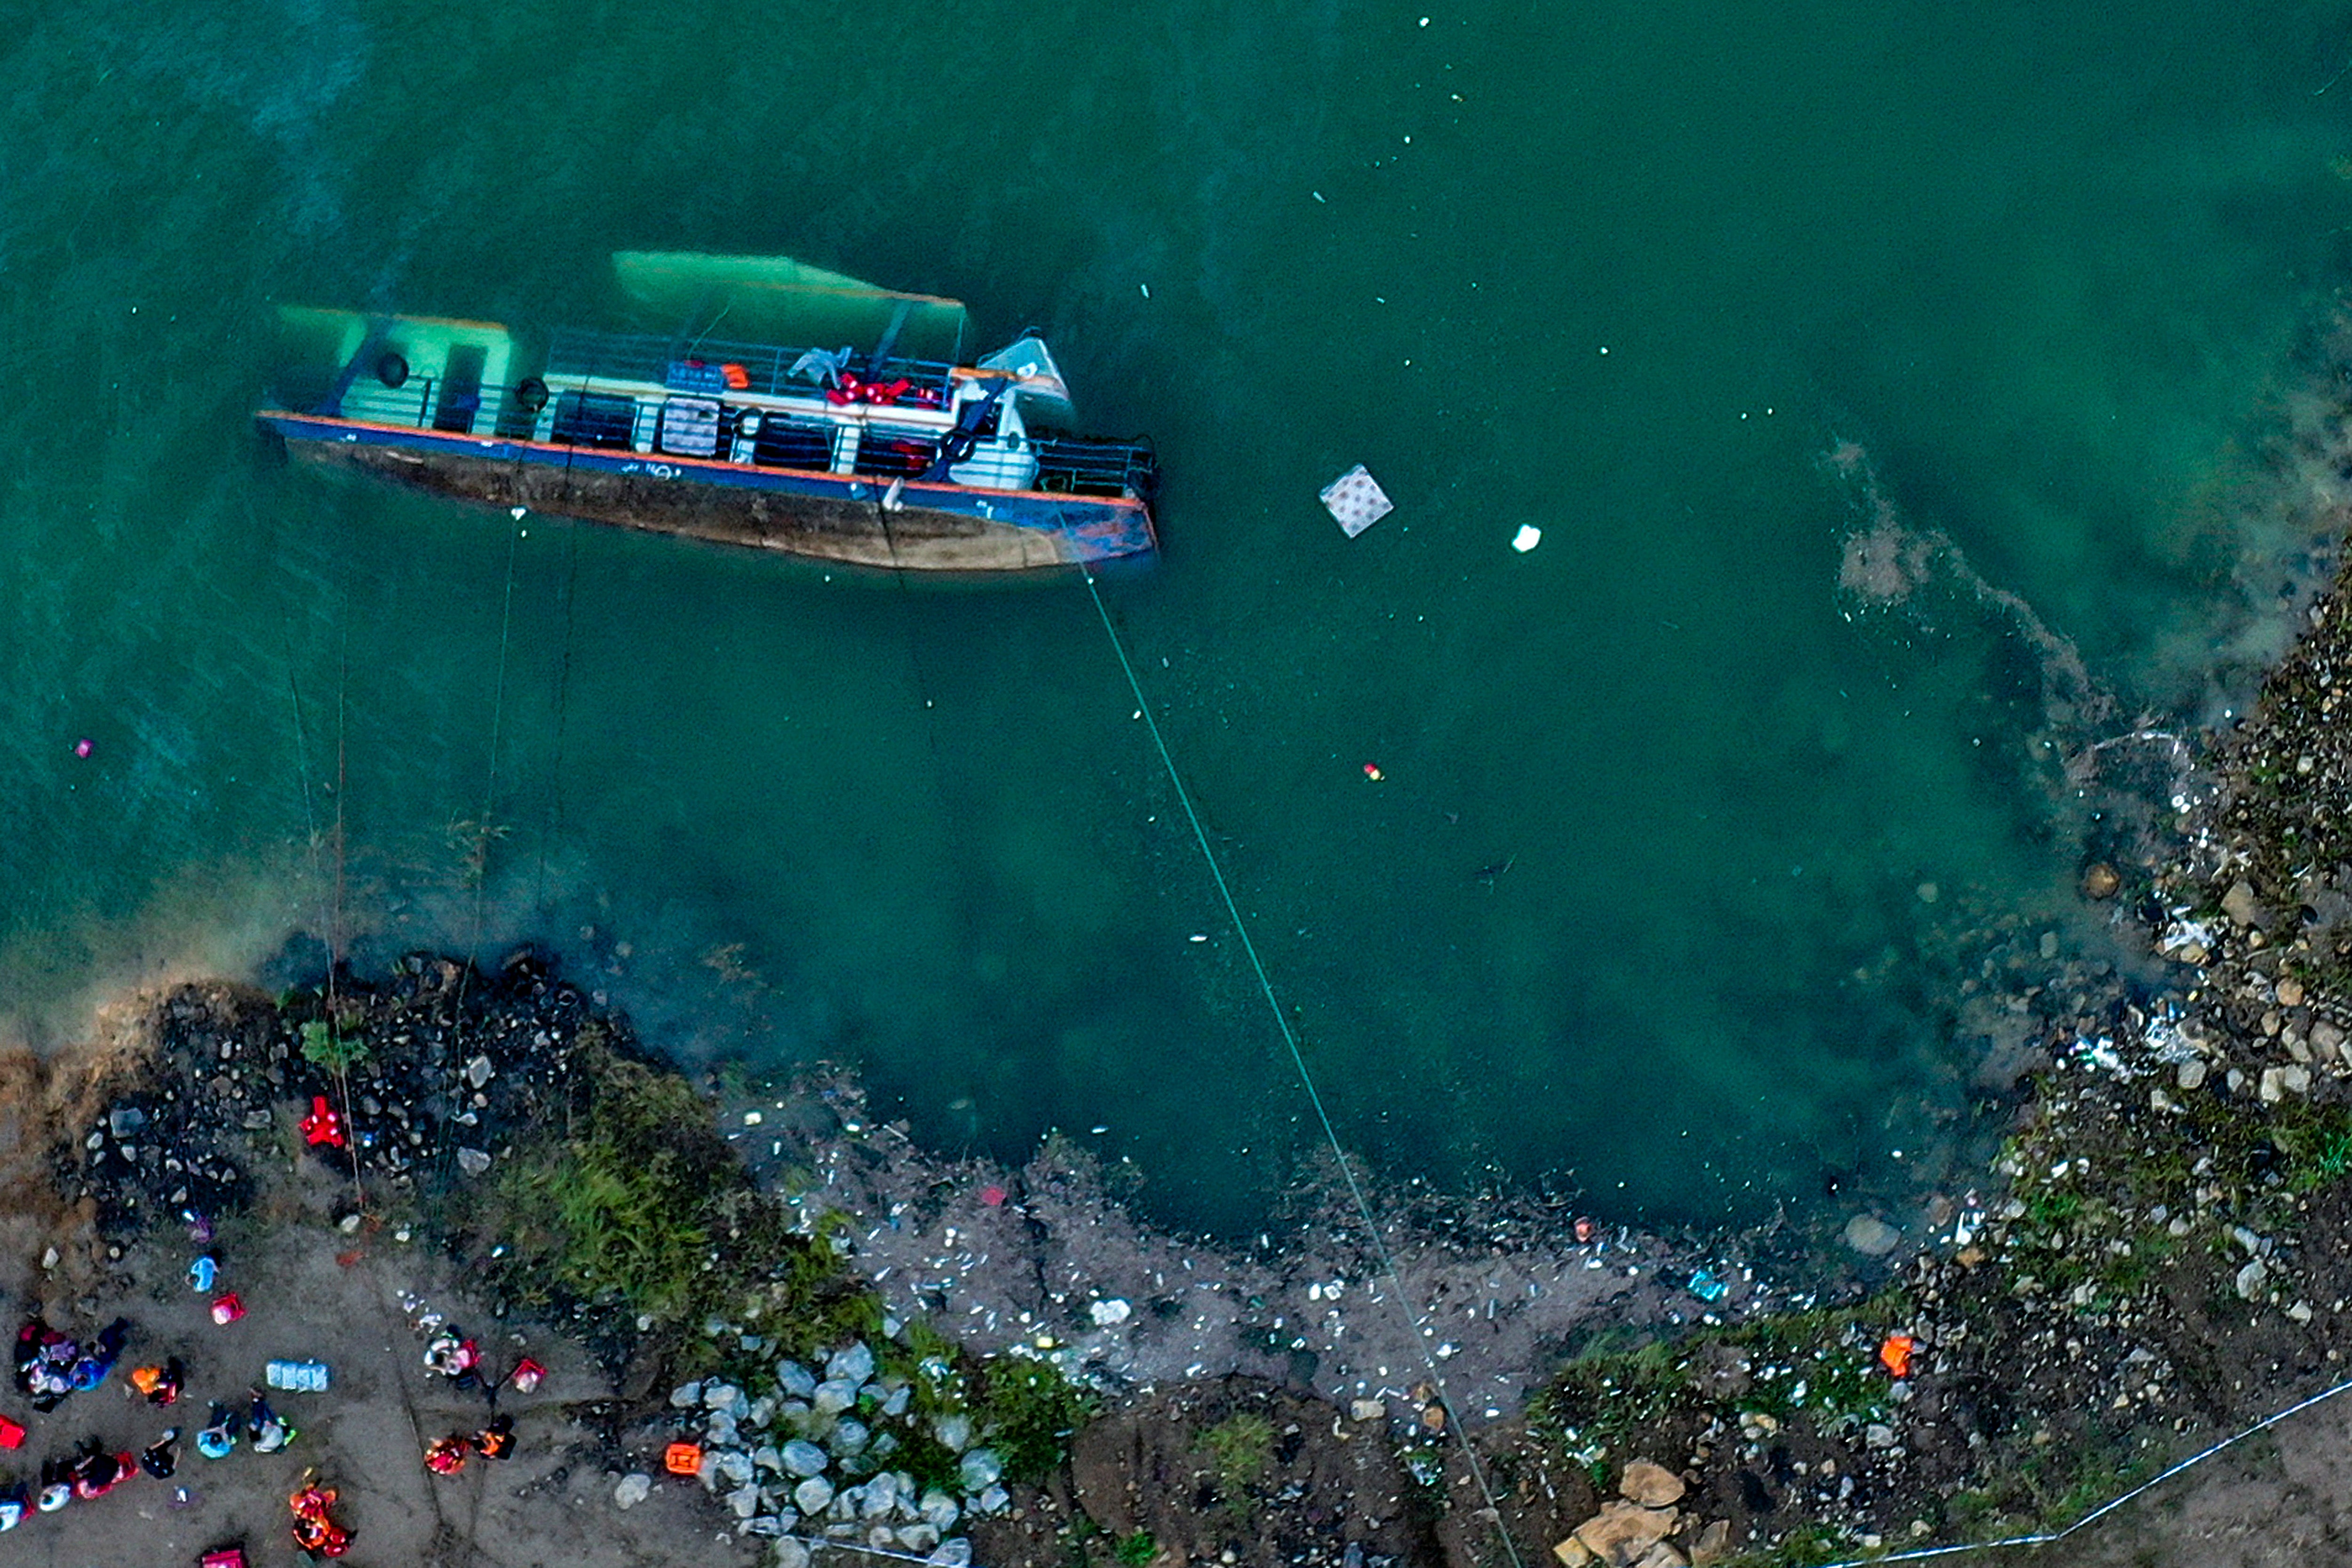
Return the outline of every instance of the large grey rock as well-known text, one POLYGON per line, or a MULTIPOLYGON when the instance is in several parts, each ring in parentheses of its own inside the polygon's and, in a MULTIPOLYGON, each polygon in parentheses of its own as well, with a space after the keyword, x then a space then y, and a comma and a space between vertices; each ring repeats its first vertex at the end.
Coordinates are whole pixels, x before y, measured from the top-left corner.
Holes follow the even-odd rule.
POLYGON ((800 1541, 787 1537, 777 1542, 772 1561, 772 1568, 809 1568, 811 1555, 807 1547, 800 1541))
POLYGON ((616 1506, 625 1510, 642 1501, 649 1495, 652 1486, 651 1477, 642 1472, 632 1472, 622 1479, 615 1488, 614 1497, 616 1506))
POLYGON ((2223 895, 2220 904, 2222 911, 2232 922, 2241 927, 2253 927, 2262 923, 2262 910, 2249 883, 2242 879, 2234 883, 2223 895))
POLYGON ((804 1478, 819 1475, 828 1467, 828 1456, 814 1444, 797 1439, 785 1445, 780 1453, 782 1468, 793 1476, 804 1478))
POLYGON ((977 1448, 964 1454, 960 1463, 960 1478, 968 1495, 986 1489, 994 1484, 1002 1476, 1002 1463, 993 1451, 986 1448, 977 1448))
POLYGON ((813 1408, 820 1414, 835 1415, 851 1407, 855 1401, 856 1385, 845 1380, 829 1379, 816 1387, 813 1401, 813 1408))
POLYGON ((815 1515, 824 1512, 834 1500, 834 1489, 830 1482, 820 1476, 805 1479, 794 1489, 793 1497, 795 1505, 803 1515, 815 1515))
POLYGON ((872 1351, 861 1341, 834 1353, 827 1362, 825 1375, 828 1380, 846 1382, 854 1387, 864 1383, 872 1376, 876 1364, 872 1351))
POLYGON ((818 1380, 807 1368, 793 1361, 787 1360, 779 1363, 777 1368, 778 1387, 790 1397, 807 1401, 814 1396, 818 1380))
POLYGON ((1848 1222, 1843 1232, 1843 1240, 1850 1248, 1866 1257, 1882 1257, 1893 1251, 1901 1242, 1901 1235, 1895 1227, 1871 1215, 1856 1215, 1848 1222))

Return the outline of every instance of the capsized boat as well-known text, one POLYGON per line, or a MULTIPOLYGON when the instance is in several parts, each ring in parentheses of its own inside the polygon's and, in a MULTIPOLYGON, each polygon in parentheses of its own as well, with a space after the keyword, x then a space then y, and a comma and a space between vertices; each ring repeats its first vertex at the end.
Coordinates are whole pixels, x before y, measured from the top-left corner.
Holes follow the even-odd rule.
POLYGON ((560 331, 535 343, 498 323, 287 307, 279 318, 300 348, 256 416, 304 461, 351 468, 464 500, 867 566, 947 572, 1015 572, 1145 555, 1157 548, 1151 508, 1159 473, 1149 442, 1077 435, 1068 389, 1045 343, 1034 335, 963 363, 964 307, 953 300, 892 292, 786 259, 627 252, 614 258, 623 289, 647 311, 684 326, 671 333, 560 331), (718 339, 719 329, 762 331, 765 342, 718 339))

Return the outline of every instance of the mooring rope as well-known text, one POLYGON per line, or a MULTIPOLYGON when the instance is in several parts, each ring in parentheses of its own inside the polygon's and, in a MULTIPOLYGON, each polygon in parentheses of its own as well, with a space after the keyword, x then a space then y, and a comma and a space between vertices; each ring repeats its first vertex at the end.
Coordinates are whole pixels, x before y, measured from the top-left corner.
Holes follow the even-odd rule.
POLYGON ((1498 1502, 1427 1341, 1432 1332, 1421 1310, 1414 1305, 1334 1125, 1296 1034, 1281 1005, 1202 824, 1160 728, 1133 665, 1099 593, 1094 574, 1080 561, 1079 571, 1170 780, 1266 1003, 1275 1018, 1296 1071, 1397 1301, 1406 1315, 1413 1342, 1502 1543, 1515 1568, 1526 1568, 1517 1544, 1502 1522, 1498 1502))
POLYGON ((2247 1427, 2180 1461, 2059 1530, 1980 1542, 1916 1549, 1827 1564, 1825 1568, 1869 1568, 1874 1564, 1902 1562, 1921 1562, 1961 1553, 2052 1544, 2063 1541, 2161 1484, 2241 1442, 2307 1409, 2352 1390, 2352 1380, 2326 1389, 2247 1427))
POLYGON ((562 772, 568 720, 568 698, 572 659, 579 573, 579 525, 572 525, 567 531, 569 552, 566 584, 562 590, 563 619, 562 650, 558 668, 554 703, 554 731, 550 769, 547 810, 544 814, 539 851, 536 911, 541 919, 546 919, 550 909, 547 891, 551 847, 564 828, 562 772))
POLYGON ((491 819, 499 769, 499 753, 502 739, 503 706, 510 642, 512 604, 520 539, 523 531, 519 519, 510 529, 503 595, 499 641, 486 780, 480 816, 475 826, 477 840, 476 859, 472 868, 475 880, 472 944, 467 964, 468 973, 478 963, 485 922, 489 852, 493 831, 491 819))

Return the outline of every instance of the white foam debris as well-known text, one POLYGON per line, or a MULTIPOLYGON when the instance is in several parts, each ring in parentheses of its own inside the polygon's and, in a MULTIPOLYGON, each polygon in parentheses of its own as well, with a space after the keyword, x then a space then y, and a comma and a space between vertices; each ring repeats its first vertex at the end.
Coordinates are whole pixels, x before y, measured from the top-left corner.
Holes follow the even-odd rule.
POLYGON ((1511 546, 1517 552, 1525 553, 1530 552, 1541 542, 1542 531, 1534 525, 1522 524, 1517 530, 1511 542, 1511 546))
POLYGON ((1354 538, 1394 510, 1393 503, 1360 463, 1336 479, 1320 492, 1320 500, 1349 538, 1354 538))

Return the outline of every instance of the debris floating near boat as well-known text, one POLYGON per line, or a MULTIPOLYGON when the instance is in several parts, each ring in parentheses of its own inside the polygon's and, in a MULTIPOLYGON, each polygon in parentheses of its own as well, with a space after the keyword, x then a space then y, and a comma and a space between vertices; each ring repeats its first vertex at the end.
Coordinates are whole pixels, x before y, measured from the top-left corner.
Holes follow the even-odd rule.
POLYGON ((1349 538, 1354 538, 1394 510, 1393 503, 1360 463, 1321 490, 1319 498, 1349 538))
POLYGON ((1511 542, 1511 546, 1517 552, 1525 553, 1530 552, 1538 546, 1542 537, 1541 530, 1536 526, 1523 524, 1517 530, 1511 542))

